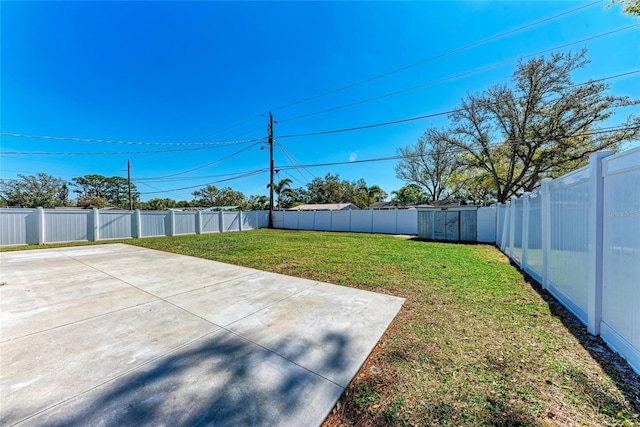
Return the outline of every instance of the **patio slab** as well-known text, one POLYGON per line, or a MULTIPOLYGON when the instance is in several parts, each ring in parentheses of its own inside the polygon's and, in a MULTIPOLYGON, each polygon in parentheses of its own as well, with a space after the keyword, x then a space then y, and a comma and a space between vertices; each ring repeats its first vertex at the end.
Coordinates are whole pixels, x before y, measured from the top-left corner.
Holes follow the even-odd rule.
POLYGON ((0 253, 0 315, 0 425, 274 425, 293 426, 320 425, 403 304, 399 298, 122 244, 108 245, 0 253))

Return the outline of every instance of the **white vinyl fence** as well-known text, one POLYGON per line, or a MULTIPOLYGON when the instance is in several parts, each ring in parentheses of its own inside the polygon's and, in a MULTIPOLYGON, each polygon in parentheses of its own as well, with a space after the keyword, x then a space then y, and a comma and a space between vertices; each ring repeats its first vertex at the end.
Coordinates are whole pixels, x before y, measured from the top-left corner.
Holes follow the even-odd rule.
POLYGON ((65 209, 9 209, 0 209, 0 246, 120 239, 239 231, 263 228, 268 225, 268 211, 229 212, 214 212, 142 211, 138 210, 132 211, 65 209))
POLYGON ((622 153, 604 152, 591 154, 589 165, 554 180, 544 179, 540 189, 497 207, 497 243, 501 250, 535 279, 586 325, 590 334, 601 335, 605 342, 629 361, 634 370, 640 373, 640 147, 622 153))
MULTIPOLYGON (((418 211, 414 209, 392 209, 388 210, 355 210, 333 211, 274 211, 274 228, 301 230, 330 231, 372 233, 414 235, 418 235, 418 211)), ((477 241, 487 243, 495 243, 497 207, 483 207, 478 209, 477 224, 477 241)))
POLYGON ((399 210, 354 210, 332 211, 274 211, 274 228, 325 231, 360 232, 369 233, 401 234, 417 235, 417 210, 413 209, 399 210))

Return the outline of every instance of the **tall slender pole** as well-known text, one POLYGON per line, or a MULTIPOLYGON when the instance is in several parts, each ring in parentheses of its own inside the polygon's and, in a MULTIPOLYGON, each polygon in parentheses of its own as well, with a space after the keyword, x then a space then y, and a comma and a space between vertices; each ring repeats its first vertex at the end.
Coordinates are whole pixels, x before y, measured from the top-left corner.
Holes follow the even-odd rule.
POLYGON ((269 184, 270 192, 270 199, 269 218, 268 227, 273 228, 274 202, 274 170, 273 147, 273 117, 271 112, 269 112, 268 140, 269 147, 270 153, 270 186, 269 184))
POLYGON ((131 183, 131 172, 130 161, 128 158, 127 164, 128 184, 128 194, 129 206, 129 210, 133 210, 132 196, 131 183))

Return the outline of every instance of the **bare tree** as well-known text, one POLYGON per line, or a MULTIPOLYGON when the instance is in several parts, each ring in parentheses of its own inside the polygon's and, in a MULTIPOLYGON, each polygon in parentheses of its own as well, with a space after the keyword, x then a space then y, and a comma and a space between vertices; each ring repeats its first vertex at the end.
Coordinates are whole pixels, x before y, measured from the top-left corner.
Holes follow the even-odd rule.
POLYGON ((577 54, 567 53, 553 54, 550 59, 539 58, 520 63, 512 78, 513 88, 503 85, 495 85, 478 95, 468 95, 462 102, 461 108, 450 116, 453 125, 448 134, 444 134, 447 141, 465 152, 468 167, 477 167, 491 175, 497 200, 503 202, 513 195, 534 189, 544 177, 556 177, 586 163, 590 153, 600 150, 616 148, 624 141, 640 137, 640 117, 629 117, 624 123, 614 126, 602 126, 621 107, 640 103, 627 97, 607 95, 608 85, 602 82, 592 81, 578 85, 573 84, 570 73, 589 64, 584 50, 577 54))
POLYGON ((429 127, 413 146, 409 146, 399 149, 398 154, 403 157, 395 166, 396 176, 406 182, 420 185, 425 191, 427 196, 431 201, 447 199, 459 191, 464 182, 456 178, 462 167, 457 151, 461 150, 447 138, 446 131, 429 127))

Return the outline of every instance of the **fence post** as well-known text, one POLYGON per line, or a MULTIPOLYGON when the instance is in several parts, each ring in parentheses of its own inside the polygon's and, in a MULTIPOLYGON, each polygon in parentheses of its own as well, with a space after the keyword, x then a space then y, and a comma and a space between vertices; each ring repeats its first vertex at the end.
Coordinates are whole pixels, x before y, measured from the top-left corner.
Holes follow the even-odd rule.
POLYGON ((243 219, 243 213, 242 211, 238 211, 238 225, 239 231, 243 231, 242 225, 243 219))
POLYGON ((352 211, 353 210, 349 209, 349 232, 352 232, 352 211))
POLYGON ((603 152, 592 153, 589 158, 589 198, 588 241, 589 245, 588 256, 588 282, 587 315, 587 329, 590 334, 597 336, 600 332, 600 324, 602 316, 602 290, 603 246, 603 192, 602 159, 613 154, 613 151, 601 151, 603 152))
POLYGON ((195 233, 198 234, 202 234, 203 225, 202 216, 202 212, 203 211, 199 210, 196 212, 195 221, 195 233))
POLYGON ((525 192, 522 197, 523 201, 523 210, 522 233, 522 239, 521 268, 526 271, 528 264, 528 248, 529 226, 529 201, 530 192, 525 192))
POLYGON ((99 211, 97 208, 93 208, 92 211, 92 232, 89 237, 89 241, 93 241, 94 242, 99 240, 99 211))
POLYGON ((516 203, 517 197, 513 196, 511 200, 510 207, 510 220, 509 224, 510 226, 509 247, 508 254, 509 258, 513 259, 514 250, 515 224, 515 213, 516 203))
POLYGON ((42 207, 38 207, 37 210, 37 218, 38 244, 41 245, 45 243, 45 215, 44 210, 42 207))
POLYGON ((142 226, 141 213, 140 209, 136 209, 133 214, 134 214, 133 219, 133 228, 132 237, 135 238, 141 238, 142 236, 142 226))
POLYGON ((541 226, 542 274, 542 288, 547 290, 549 281, 550 263, 549 265, 551 246, 551 226, 550 197, 549 186, 552 179, 550 178, 542 178, 541 197, 541 226))
POLYGON ((175 234, 175 211, 171 210, 169 212, 169 225, 168 236, 174 236, 175 234))
POLYGON ((224 231, 224 213, 221 209, 219 212, 218 210, 219 216, 219 223, 220 233, 223 233, 224 231))

